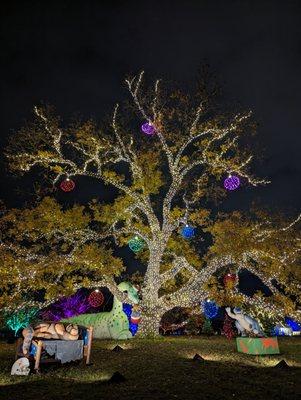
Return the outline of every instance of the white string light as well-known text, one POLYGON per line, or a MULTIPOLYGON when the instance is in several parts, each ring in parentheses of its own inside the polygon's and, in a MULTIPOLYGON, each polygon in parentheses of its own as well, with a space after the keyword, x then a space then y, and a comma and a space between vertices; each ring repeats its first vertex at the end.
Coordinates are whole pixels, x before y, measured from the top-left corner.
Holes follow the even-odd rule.
MULTIPOLYGON (((149 258, 142 289, 142 301, 140 305, 143 317, 139 330, 140 334, 158 334, 160 320, 163 313, 174 307, 190 307, 207 298, 209 294, 203 287, 210 277, 219 270, 235 264, 239 270, 241 263, 247 269, 259 276, 275 295, 278 291, 271 283, 271 278, 267 278, 249 262, 249 257, 257 260, 259 269, 262 267, 262 253, 246 253, 236 260, 231 254, 220 257, 212 255, 205 266, 199 269, 189 264, 187 260, 174 254, 171 269, 161 274, 160 267, 163 257, 168 251, 169 240, 180 224, 182 217, 174 221, 171 214, 174 199, 183 191, 183 185, 195 167, 202 166, 204 171, 198 174, 196 181, 211 174, 216 170, 219 177, 220 171, 236 173, 247 180, 250 185, 266 184, 270 181, 253 178, 247 171, 253 155, 238 155, 234 158, 228 156, 230 150, 236 150, 243 123, 250 118, 251 113, 237 114, 227 126, 221 127, 216 124, 202 128, 200 117, 205 110, 202 101, 197 108, 188 131, 183 133, 184 139, 182 144, 176 137, 172 146, 167 138, 166 133, 162 124, 162 112, 159 105, 159 80, 155 82, 154 95, 146 112, 141 99, 141 87, 144 72, 126 82, 129 92, 143 119, 153 124, 161 147, 160 154, 166 157, 170 179, 170 183, 161 205, 162 222, 158 216, 144 186, 140 192, 131 184, 127 185, 111 168, 122 162, 128 166, 133 181, 143 177, 143 169, 139 162, 139 157, 134 150, 135 134, 128 140, 123 140, 122 129, 117 122, 119 105, 114 108, 112 123, 115 140, 91 137, 90 145, 86 147, 65 137, 64 132, 56 127, 52 127, 51 123, 41 110, 35 107, 35 112, 52 138, 51 152, 31 153, 25 152, 10 157, 18 170, 27 171, 37 165, 44 167, 52 171, 54 184, 62 177, 88 176, 100 180, 117 188, 130 199, 130 206, 125 208, 123 215, 125 221, 123 227, 118 227, 119 215, 104 234, 87 229, 79 230, 75 248, 85 243, 97 241, 112 235, 116 241, 125 235, 135 235, 142 238, 148 246, 149 258), (169 279, 172 279, 184 269, 190 274, 188 280, 174 293, 159 296, 159 291, 169 279), (80 154, 84 162, 79 162, 70 158, 65 154, 64 148, 69 145, 76 149, 80 154), (183 155, 193 143, 196 149, 189 152, 189 162, 183 162, 183 155), (148 231, 142 229, 146 218, 148 231), (89 168, 95 165, 96 171, 89 168), (52 167, 58 167, 57 171, 52 167)), ((119 291, 113 278, 104 277, 101 281, 91 281, 91 287, 107 286, 119 298, 130 303, 125 294, 119 291)), ((187 223, 189 205, 197 202, 187 200, 184 195, 186 210, 184 218, 187 223)), ((258 302, 244 296, 245 301, 249 303, 258 302)), ((72 252, 66 258, 72 263, 72 252)), ((266 231, 263 236, 270 235, 270 231, 266 231)), ((74 232, 70 240, 75 240, 74 232)), ((63 238, 68 241, 68 235, 63 238)), ((78 283, 73 287, 78 289, 78 283)), ((294 222, 299 221, 300 215, 294 222)), ((285 230, 294 225, 290 224, 285 230)))

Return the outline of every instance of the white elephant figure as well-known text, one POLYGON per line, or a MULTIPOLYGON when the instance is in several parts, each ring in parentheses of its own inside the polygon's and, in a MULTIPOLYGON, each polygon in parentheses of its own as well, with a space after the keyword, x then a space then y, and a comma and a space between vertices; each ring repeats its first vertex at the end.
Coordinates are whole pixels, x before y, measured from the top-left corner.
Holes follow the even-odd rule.
POLYGON ((227 314, 232 318, 236 320, 235 325, 238 331, 241 335, 242 336, 247 336, 248 333, 252 333, 259 336, 264 336, 264 334, 257 321, 251 317, 247 315, 243 314, 242 310, 239 308, 234 308, 232 313, 230 306, 229 308, 228 306, 226 309, 227 314))

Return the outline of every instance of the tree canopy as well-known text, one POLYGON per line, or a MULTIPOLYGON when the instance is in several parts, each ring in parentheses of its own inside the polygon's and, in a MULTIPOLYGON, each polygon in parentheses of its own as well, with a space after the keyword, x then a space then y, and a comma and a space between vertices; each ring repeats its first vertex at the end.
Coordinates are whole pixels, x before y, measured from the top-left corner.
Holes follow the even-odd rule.
POLYGON ((298 266, 300 251, 300 240, 295 230, 301 216, 291 222, 259 211, 247 214, 238 211, 230 214, 218 213, 216 205, 228 194, 222 185, 222 180, 229 175, 239 177, 243 187, 268 184, 267 179, 255 177, 251 172, 253 157, 248 138, 253 137, 256 127, 250 111, 221 111, 212 100, 214 92, 201 82, 195 95, 189 96, 177 90, 168 91, 158 79, 153 86, 146 86, 142 74, 125 81, 132 101, 115 107, 111 121, 100 127, 93 121, 77 122, 65 127, 49 107, 34 107, 35 119, 14 136, 7 150, 10 169, 15 173, 42 172, 55 188, 64 179, 75 179, 80 176, 93 178, 117 189, 119 193, 112 202, 92 201, 88 204, 63 207, 52 196, 31 207, 4 211, 0 222, 2 226, 1 303, 19 304, 35 297, 37 292, 44 291, 46 300, 50 301, 81 286, 105 285, 120 297, 114 278, 125 269, 122 260, 112 254, 112 239, 118 247, 125 245, 135 236, 146 245, 136 256, 147 265, 142 288, 142 307, 152 326, 155 317, 176 306, 192 306, 210 296, 215 298, 220 304, 257 303, 282 315, 296 313, 296 301, 300 301, 300 270, 298 266), (219 287, 218 275, 230 269, 236 273, 245 268, 261 278, 274 294, 269 300, 258 296, 255 300, 239 293, 237 287, 231 293, 219 287), (190 240, 180 235, 186 224, 197 229, 198 234, 190 240), (147 124, 153 134, 142 133, 140 129, 141 124, 147 124))

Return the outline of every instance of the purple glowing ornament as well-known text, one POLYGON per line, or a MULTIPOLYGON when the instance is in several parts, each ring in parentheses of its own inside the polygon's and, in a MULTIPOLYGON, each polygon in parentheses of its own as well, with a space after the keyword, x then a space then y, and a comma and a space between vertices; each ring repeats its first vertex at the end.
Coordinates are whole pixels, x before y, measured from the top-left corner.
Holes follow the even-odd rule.
POLYGON ((155 129, 154 125, 150 122, 145 122, 147 123, 142 124, 141 128, 142 132, 148 135, 153 135, 155 133, 155 129))
POLYGON ((240 181, 239 177, 235 176, 230 174, 224 181, 224 188, 231 191, 236 190, 240 185, 240 181))

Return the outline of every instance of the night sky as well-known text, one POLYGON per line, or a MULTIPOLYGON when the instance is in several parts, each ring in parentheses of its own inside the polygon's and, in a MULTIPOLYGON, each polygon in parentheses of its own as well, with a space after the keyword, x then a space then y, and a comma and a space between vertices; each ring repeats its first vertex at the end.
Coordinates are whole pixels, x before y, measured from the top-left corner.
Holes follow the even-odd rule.
MULTIPOLYGON (((264 160, 256 170, 257 175, 270 178, 273 183, 267 187, 255 189, 246 189, 236 193, 234 202, 248 206, 253 199, 258 198, 271 209, 281 208, 292 215, 296 214, 301 202, 300 168, 301 70, 301 3, 297 1, 183 1, 110 1, 46 1, 8 2, 2 7, 1 78, 1 147, 4 148, 8 136, 21 127, 25 119, 30 119, 33 105, 42 101, 54 105, 66 123, 75 114, 100 120, 112 111, 114 103, 123 99, 126 93, 123 81, 125 75, 137 73, 144 68, 147 75, 179 81, 188 88, 193 82, 201 65, 207 62, 222 82, 226 101, 239 101, 246 109, 251 108, 259 125, 258 139, 264 160)), ((2 198, 10 205, 15 204, 16 194, 13 189, 20 183, 2 173, 2 198)), ((75 193, 79 200, 84 196, 95 195, 96 186, 86 181, 75 193)))

